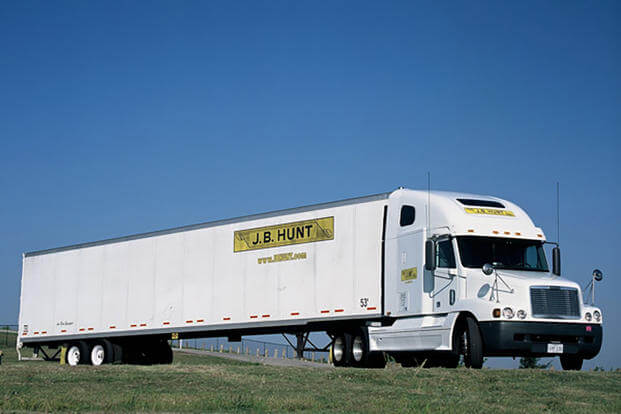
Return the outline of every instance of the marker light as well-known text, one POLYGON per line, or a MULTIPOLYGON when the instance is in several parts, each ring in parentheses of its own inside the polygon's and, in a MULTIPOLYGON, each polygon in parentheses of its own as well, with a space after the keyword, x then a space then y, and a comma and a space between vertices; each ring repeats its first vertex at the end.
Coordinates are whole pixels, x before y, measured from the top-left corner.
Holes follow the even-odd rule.
POLYGON ((520 319, 525 319, 527 315, 526 311, 525 311, 521 309, 517 311, 517 317, 520 319))
POLYGON ((508 319, 512 319, 514 316, 514 312, 512 308, 508 307, 507 307, 503 309, 502 313, 504 318, 508 319))
POLYGON ((600 312, 596 310, 593 314, 595 321, 599 322, 601 319, 601 314, 600 312))
POLYGON ((496 308, 494 309, 493 310, 493 317, 498 318, 501 316, 501 312, 500 308, 496 308))
POLYGON ((585 320, 587 321, 591 321, 592 320, 592 316, 590 312, 586 312, 585 316, 585 320))

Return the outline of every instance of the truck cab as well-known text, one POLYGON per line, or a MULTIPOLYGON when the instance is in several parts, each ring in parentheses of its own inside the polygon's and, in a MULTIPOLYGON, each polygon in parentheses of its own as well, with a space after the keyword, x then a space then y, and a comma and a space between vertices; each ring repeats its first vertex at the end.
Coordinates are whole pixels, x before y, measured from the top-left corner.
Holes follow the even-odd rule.
POLYGON ((544 232, 534 225, 527 213, 514 203, 494 197, 450 192, 430 192, 399 189, 389 196, 385 243, 385 321, 369 328, 370 349, 392 352, 396 359, 412 364, 421 360, 434 361, 440 365, 453 366, 461 357, 467 366, 480 367, 485 356, 559 356, 564 369, 581 369, 583 359, 593 358, 600 351, 602 335, 602 313, 599 308, 586 304, 579 285, 561 276, 559 247, 555 246, 551 262, 546 256, 544 246, 547 242, 544 232))

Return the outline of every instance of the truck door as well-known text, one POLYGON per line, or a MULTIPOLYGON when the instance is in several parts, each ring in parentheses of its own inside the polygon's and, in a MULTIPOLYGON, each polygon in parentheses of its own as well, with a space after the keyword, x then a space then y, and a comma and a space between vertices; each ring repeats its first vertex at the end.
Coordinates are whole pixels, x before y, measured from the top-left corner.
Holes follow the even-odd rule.
POLYGON ((398 316, 417 314, 422 312, 422 284, 421 280, 424 266, 421 247, 424 243, 424 235, 422 230, 417 226, 415 206, 406 201, 399 206, 399 218, 395 224, 397 236, 395 240, 394 252, 396 253, 394 271, 391 277, 394 281, 394 287, 392 301, 393 306, 391 310, 392 314, 398 316))
POLYGON ((456 303, 459 294, 458 290, 459 286, 454 245, 454 240, 448 236, 442 236, 437 239, 436 247, 436 267, 434 274, 433 290, 431 295, 433 299, 433 308, 434 312, 450 312, 456 303))

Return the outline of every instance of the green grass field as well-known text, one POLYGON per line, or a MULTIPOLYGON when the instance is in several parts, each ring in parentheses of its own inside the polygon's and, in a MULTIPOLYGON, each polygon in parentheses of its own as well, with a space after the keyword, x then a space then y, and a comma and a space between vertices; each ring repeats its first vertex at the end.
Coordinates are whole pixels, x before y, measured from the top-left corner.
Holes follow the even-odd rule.
POLYGON ((31 361, 17 363, 15 350, 0 345, 5 354, 0 370, 0 411, 132 411, 151 412, 155 411, 282 412, 298 411, 317 412, 410 412, 414 411, 455 412, 621 412, 621 372, 567 372, 532 370, 406 369, 393 364, 382 370, 299 368, 264 366, 213 357, 177 354, 172 366, 140 366, 114 365, 95 368, 90 366, 70 367, 51 362, 31 361))

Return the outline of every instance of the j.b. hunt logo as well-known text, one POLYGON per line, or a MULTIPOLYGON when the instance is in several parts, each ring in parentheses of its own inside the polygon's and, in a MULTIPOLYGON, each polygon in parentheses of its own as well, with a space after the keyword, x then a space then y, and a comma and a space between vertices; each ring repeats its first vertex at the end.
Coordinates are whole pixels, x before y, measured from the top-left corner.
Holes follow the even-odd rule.
POLYGON ((244 230, 234 231, 234 252, 238 252, 275 247, 334 239, 334 217, 326 217, 322 218, 301 221, 244 230))

